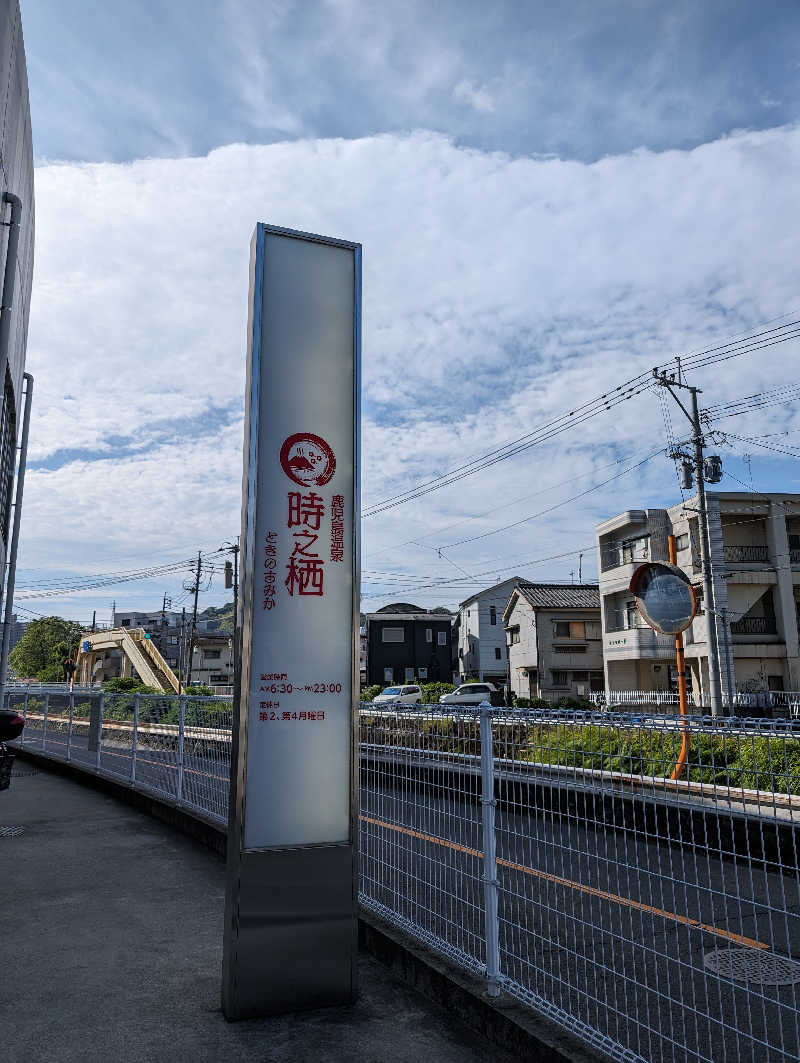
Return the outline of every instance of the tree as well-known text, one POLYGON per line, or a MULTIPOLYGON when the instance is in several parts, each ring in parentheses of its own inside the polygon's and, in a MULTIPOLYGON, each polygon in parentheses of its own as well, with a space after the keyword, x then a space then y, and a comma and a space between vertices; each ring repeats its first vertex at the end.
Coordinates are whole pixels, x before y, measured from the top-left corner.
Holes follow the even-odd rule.
POLYGON ((80 624, 53 615, 30 623, 20 641, 11 653, 9 659, 11 667, 22 678, 34 677, 42 682, 51 682, 63 679, 62 663, 65 658, 76 655, 84 628, 80 624))

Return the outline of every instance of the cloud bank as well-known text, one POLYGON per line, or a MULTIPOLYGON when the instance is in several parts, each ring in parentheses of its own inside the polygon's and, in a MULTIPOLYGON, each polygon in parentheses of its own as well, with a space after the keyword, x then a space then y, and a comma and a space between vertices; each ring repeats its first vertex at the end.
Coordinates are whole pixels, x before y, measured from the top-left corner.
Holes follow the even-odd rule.
MULTIPOLYGON (((794 126, 731 136, 687 151, 637 151, 588 163, 514 156, 465 148, 433 132, 218 148, 206 157, 42 166, 36 171, 37 243, 28 355, 36 386, 21 565, 98 572, 95 558, 164 556, 175 545, 214 546, 238 532, 249 241, 256 220, 362 241, 364 249, 364 503, 373 503, 521 433, 676 353, 705 346, 798 308, 798 240, 793 228, 800 133, 794 126)), ((605 490, 514 530, 438 555, 438 547, 519 519, 614 473, 600 467, 664 446, 665 431, 657 399, 645 396, 558 442, 364 524, 365 603, 412 595, 408 572, 431 582, 478 572, 592 543, 592 523, 630 503, 672 503, 678 495, 673 468, 661 458, 605 490)), ((787 345, 715 370, 697 381, 718 402, 796 378, 797 346, 787 345)), ((748 423, 751 432, 800 428, 790 406, 748 423)), ((416 594, 421 601, 453 601, 461 592, 442 584, 416 594)), ((577 556, 530 572, 568 579, 577 556)), ((762 468, 789 486, 796 461, 762 468)))

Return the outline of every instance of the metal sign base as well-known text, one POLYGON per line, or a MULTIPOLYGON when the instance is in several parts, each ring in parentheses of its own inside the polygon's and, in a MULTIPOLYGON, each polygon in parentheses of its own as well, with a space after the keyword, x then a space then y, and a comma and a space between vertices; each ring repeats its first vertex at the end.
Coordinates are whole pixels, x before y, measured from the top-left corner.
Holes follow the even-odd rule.
POLYGON ((356 1000, 357 922, 353 887, 354 847, 349 845, 242 852, 237 868, 231 866, 229 884, 234 920, 225 926, 222 1009, 228 1021, 351 1003, 356 1000))

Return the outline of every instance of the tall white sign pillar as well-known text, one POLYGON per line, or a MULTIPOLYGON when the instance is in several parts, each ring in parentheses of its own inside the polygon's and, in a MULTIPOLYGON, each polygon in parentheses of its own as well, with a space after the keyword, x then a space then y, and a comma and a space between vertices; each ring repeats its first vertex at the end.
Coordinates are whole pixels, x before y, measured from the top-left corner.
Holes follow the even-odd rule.
POLYGON ((240 669, 235 681, 222 1001, 224 1014, 231 1020, 349 1002, 356 996, 357 916, 357 703, 359 688, 359 442, 361 245, 258 224, 252 240, 242 523, 242 575, 239 601, 240 669))

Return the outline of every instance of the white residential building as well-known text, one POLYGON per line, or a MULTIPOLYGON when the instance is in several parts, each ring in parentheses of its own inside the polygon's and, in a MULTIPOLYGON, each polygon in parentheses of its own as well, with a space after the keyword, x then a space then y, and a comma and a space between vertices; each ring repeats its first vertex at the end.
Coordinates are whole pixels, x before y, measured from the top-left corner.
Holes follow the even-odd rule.
POLYGON ((509 667, 512 693, 527 698, 543 697, 553 702, 564 696, 579 697, 603 689, 603 661, 598 587, 594 584, 569 584, 521 583, 513 590, 502 618, 508 635, 509 667))
MULTIPOLYGON (((734 687, 737 692, 800 690, 800 649, 798 643, 798 602, 800 598, 800 494, 759 495, 741 492, 707 492, 714 594, 717 619, 715 636, 719 650, 723 693, 734 687)), ((676 535, 678 565, 689 575, 700 600, 700 613, 685 634, 687 674, 693 692, 709 705, 707 618, 703 603, 696 498, 666 509, 628 510, 596 526, 606 682, 607 690, 667 690, 676 688, 675 645, 672 637, 659 635, 644 626, 628 588, 634 569, 646 560, 668 560, 668 535, 676 535)))
POLYGON ((508 664, 506 640, 502 617, 512 592, 524 580, 517 576, 477 593, 460 604, 457 625, 458 638, 457 653, 458 680, 473 678, 505 685, 508 678, 508 664))

